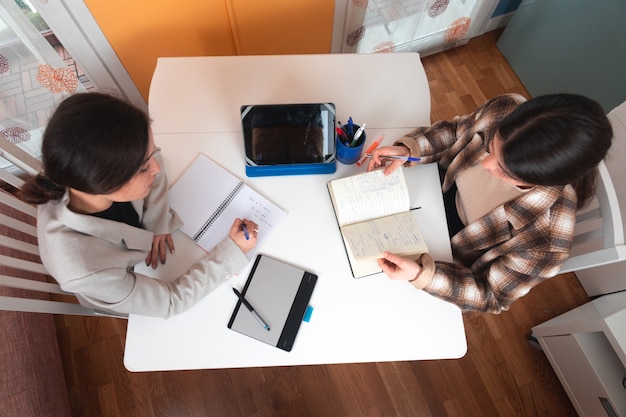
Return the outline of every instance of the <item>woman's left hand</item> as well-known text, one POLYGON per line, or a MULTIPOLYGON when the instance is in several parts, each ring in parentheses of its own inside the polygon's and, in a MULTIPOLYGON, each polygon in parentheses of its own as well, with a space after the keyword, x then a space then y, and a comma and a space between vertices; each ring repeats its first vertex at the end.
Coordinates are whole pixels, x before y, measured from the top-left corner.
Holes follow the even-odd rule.
POLYGON ((171 234, 165 234, 161 235, 154 235, 152 247, 145 260, 147 266, 151 266, 155 270, 158 264, 158 260, 160 260, 161 264, 164 264, 166 259, 166 253, 169 247, 169 252, 173 254, 174 252, 174 245, 173 240, 171 234))

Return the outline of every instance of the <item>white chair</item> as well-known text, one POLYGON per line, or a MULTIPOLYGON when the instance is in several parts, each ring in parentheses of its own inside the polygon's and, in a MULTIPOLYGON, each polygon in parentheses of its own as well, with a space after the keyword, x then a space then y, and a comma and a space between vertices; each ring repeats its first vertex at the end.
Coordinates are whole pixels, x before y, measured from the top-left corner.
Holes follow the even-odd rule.
POLYGON ((624 235, 622 219, 618 199, 605 162, 601 162, 598 168, 599 173, 597 187, 596 197, 589 206, 585 208, 577 215, 575 233, 572 250, 572 254, 562 267, 560 273, 573 272, 589 268, 606 265, 626 260, 626 247, 624 243, 624 235))
POLYGON ((96 316, 125 317, 97 311, 77 304, 74 296, 62 290, 57 284, 50 282, 47 272, 41 263, 37 243, 36 216, 36 208, 22 201, 14 195, 15 190, 23 185, 25 177, 39 172, 42 163, 0 135, 0 157, 4 158, 0 172, 0 234, 0 310, 45 313, 96 316), (71 298, 67 301, 50 301, 50 294, 62 295, 62 299, 71 298))

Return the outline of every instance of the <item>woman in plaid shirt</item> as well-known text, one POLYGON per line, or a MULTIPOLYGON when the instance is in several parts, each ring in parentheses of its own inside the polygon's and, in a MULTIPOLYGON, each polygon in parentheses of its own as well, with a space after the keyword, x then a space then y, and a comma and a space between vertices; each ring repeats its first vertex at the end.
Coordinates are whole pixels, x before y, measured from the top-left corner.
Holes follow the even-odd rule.
POLYGON ((403 163, 397 160, 388 161, 383 156, 396 155, 420 157, 422 163, 437 162, 440 167, 454 259, 453 263, 435 261, 426 253, 418 261, 386 253, 379 263, 384 272, 392 279, 406 280, 416 287, 458 305, 463 309, 497 313, 507 309, 511 303, 529 292, 532 287, 557 274, 569 255, 577 210, 594 197, 598 164, 605 156, 611 144, 612 128, 600 105, 594 101, 578 95, 556 94, 537 97, 527 101, 520 95, 503 95, 490 100, 468 115, 436 123, 430 127, 418 128, 398 140, 394 145, 377 148, 369 164, 369 170, 390 164, 384 168, 388 174, 403 163))

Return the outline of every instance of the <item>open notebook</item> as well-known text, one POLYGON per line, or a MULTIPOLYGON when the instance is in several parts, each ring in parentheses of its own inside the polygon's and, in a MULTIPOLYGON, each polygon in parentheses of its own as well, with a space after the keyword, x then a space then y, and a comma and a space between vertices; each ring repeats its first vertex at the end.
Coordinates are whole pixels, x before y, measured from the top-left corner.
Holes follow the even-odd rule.
POLYGON ((287 215, 285 211, 247 185, 238 178, 201 153, 170 190, 169 201, 171 208, 175 210, 184 222, 181 231, 190 237, 207 252, 211 250, 223 239, 227 236, 235 218, 247 218, 258 224, 257 247, 246 255, 252 260, 258 250, 287 215))

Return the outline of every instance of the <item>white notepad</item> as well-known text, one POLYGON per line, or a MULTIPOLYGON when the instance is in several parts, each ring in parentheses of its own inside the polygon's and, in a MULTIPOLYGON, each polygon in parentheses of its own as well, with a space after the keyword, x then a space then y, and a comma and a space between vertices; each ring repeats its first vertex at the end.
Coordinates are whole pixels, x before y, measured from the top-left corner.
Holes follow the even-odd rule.
POLYGON ((258 224, 257 244, 255 249, 246 255, 252 259, 277 226, 283 221, 288 213, 247 185, 238 178, 201 153, 192 164, 171 188, 169 194, 169 206, 175 210, 184 223, 180 230, 190 237, 207 252, 211 250, 228 235, 235 218, 246 218, 258 224))

